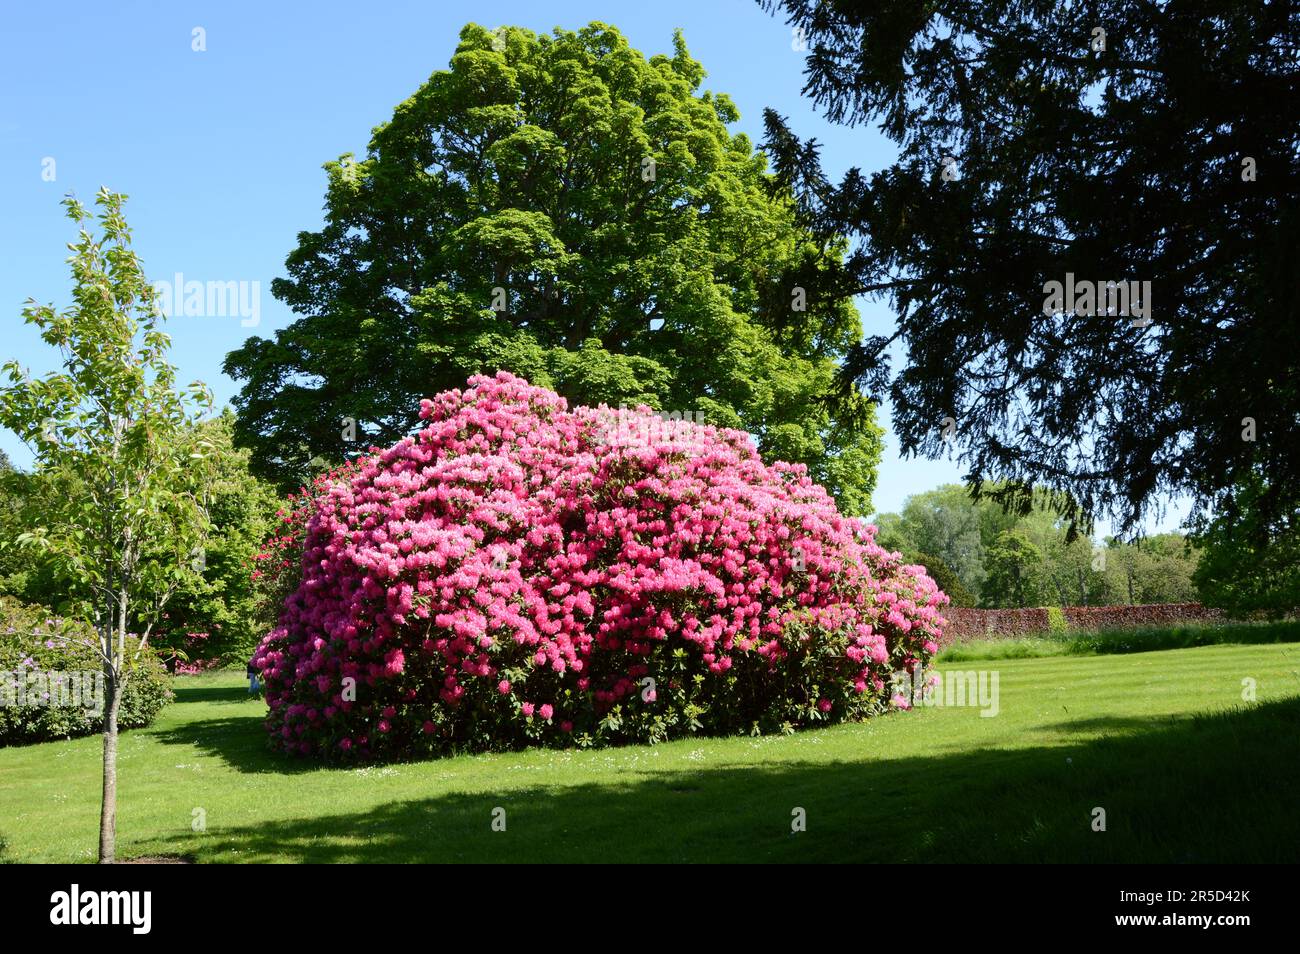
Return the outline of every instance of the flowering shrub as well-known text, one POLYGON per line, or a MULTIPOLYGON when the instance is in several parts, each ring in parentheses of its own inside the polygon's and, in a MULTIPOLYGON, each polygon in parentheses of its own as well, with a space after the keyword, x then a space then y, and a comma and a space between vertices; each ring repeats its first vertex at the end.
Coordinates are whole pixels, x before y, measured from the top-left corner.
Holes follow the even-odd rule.
MULTIPOLYGON (((211 645, 210 634, 206 632, 188 631, 181 634, 173 635, 170 641, 171 645, 154 644, 154 648, 169 671, 177 675, 191 675, 217 668, 221 662, 220 658, 215 656, 205 657, 208 649, 211 645)), ((165 623, 169 614, 164 613, 163 618, 165 623)))
MULTIPOLYGON (((746 433, 681 422, 665 428, 648 409, 569 408, 559 396, 503 372, 422 402, 424 430, 324 481, 286 524, 301 527, 301 579, 253 659, 266 684, 272 742, 288 752, 342 759, 386 758, 544 743, 581 745, 660 740, 689 734, 781 731, 870 715, 888 709, 890 674, 924 666, 941 638, 945 597, 924 572, 874 544, 874 529, 842 516, 801 465, 764 465, 746 433)), ((282 538, 266 563, 284 562, 282 538)))
MULTIPOLYGON (((95 645, 95 635, 87 626, 51 615, 46 609, 0 597, 0 747, 88 735, 102 730, 102 666, 95 645)), ((124 729, 149 726, 172 696, 167 670, 154 652, 148 647, 130 673, 119 709, 119 726, 124 729)), ((127 638, 128 659, 134 652, 135 637, 127 638)))
POLYGON ((219 657, 215 658, 183 660, 177 658, 171 661, 172 672, 177 675, 196 675, 222 668, 224 660, 219 657))
MULTIPOLYGON (((259 552, 253 556, 250 576, 254 591, 258 617, 266 621, 262 631, 275 627, 286 601, 298 587, 302 578, 302 550, 308 522, 314 510, 314 503, 330 486, 350 479, 360 464, 356 461, 317 475, 310 485, 288 495, 285 505, 276 511, 273 521, 273 532, 263 543, 259 552)), ((372 454, 379 449, 371 447, 372 454)))

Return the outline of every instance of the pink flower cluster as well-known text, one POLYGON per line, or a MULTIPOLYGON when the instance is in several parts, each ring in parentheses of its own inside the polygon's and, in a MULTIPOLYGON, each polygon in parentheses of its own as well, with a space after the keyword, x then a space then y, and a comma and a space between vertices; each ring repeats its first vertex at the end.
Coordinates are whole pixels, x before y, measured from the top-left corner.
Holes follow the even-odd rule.
POLYGON ((874 528, 843 516, 801 465, 764 465, 747 434, 690 423, 671 430, 612 426, 624 411, 568 406, 561 397, 502 371, 422 403, 423 431, 361 461, 310 495, 302 539, 302 580, 253 659, 267 685, 268 727, 277 746, 297 754, 353 759, 507 747, 542 742, 583 744, 668 738, 699 732, 774 731, 868 715, 890 707, 887 687, 892 671, 923 666, 942 636, 944 596, 920 566, 908 566, 874 542, 874 528))
POLYGON ((219 668, 223 662, 219 657, 208 659, 195 659, 187 661, 176 658, 173 664, 173 672, 177 675, 196 675, 219 668))

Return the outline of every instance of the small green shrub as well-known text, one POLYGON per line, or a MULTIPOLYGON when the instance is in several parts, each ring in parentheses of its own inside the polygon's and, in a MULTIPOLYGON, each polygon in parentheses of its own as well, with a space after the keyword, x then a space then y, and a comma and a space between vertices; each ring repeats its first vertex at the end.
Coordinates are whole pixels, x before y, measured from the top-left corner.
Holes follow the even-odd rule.
POLYGON ((1046 607, 1049 629, 1049 634, 1054 638, 1063 638, 1069 633, 1069 626, 1062 608, 1055 606, 1046 607))
MULTIPOLYGON (((103 730, 102 703, 105 684, 92 630, 82 624, 53 616, 47 610, 0 597, 0 747, 84 736, 103 730)), ((172 696, 167 670, 152 650, 145 650, 130 671, 119 712, 119 727, 125 729, 150 725, 172 696)), ((138 640, 128 636, 127 655, 129 659, 138 640)))

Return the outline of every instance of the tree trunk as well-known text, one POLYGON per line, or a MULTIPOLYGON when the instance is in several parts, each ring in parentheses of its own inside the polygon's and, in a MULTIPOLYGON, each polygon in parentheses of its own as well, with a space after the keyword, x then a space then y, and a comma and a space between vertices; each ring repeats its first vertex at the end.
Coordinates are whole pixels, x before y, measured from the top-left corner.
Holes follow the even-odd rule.
POLYGON ((115 860, 115 831, 117 771, 118 715, 121 693, 117 677, 106 665, 103 737, 103 779, 100 826, 99 864, 112 864, 115 860))

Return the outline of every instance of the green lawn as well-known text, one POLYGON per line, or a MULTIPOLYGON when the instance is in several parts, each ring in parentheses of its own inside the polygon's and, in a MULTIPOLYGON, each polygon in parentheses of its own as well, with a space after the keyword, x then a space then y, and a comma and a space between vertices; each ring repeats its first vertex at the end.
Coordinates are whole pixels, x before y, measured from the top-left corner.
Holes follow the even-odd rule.
MULTIPOLYGON (((1121 655, 1064 656, 947 663, 941 669, 996 669, 1000 675, 1000 714, 984 719, 977 708, 931 708, 784 738, 698 739, 663 745, 591 752, 546 750, 357 769, 317 768, 265 752, 259 703, 247 700, 240 672, 178 679, 177 698, 154 727, 122 736, 119 855, 182 854, 203 862, 632 861, 1296 861, 1300 836, 1294 801, 1300 776, 1300 643, 1213 646, 1121 655), (1256 679, 1258 703, 1242 702, 1242 679, 1256 679), (1107 831, 1091 830, 1093 808, 1106 809, 1107 831), (506 832, 491 830, 493 808, 506 809, 506 832), (793 809, 806 810, 806 832, 791 832, 793 809), (191 830, 196 808, 206 813, 206 832, 191 830)), ((91 861, 96 840, 100 747, 98 737, 0 751, 0 861, 91 861)))

